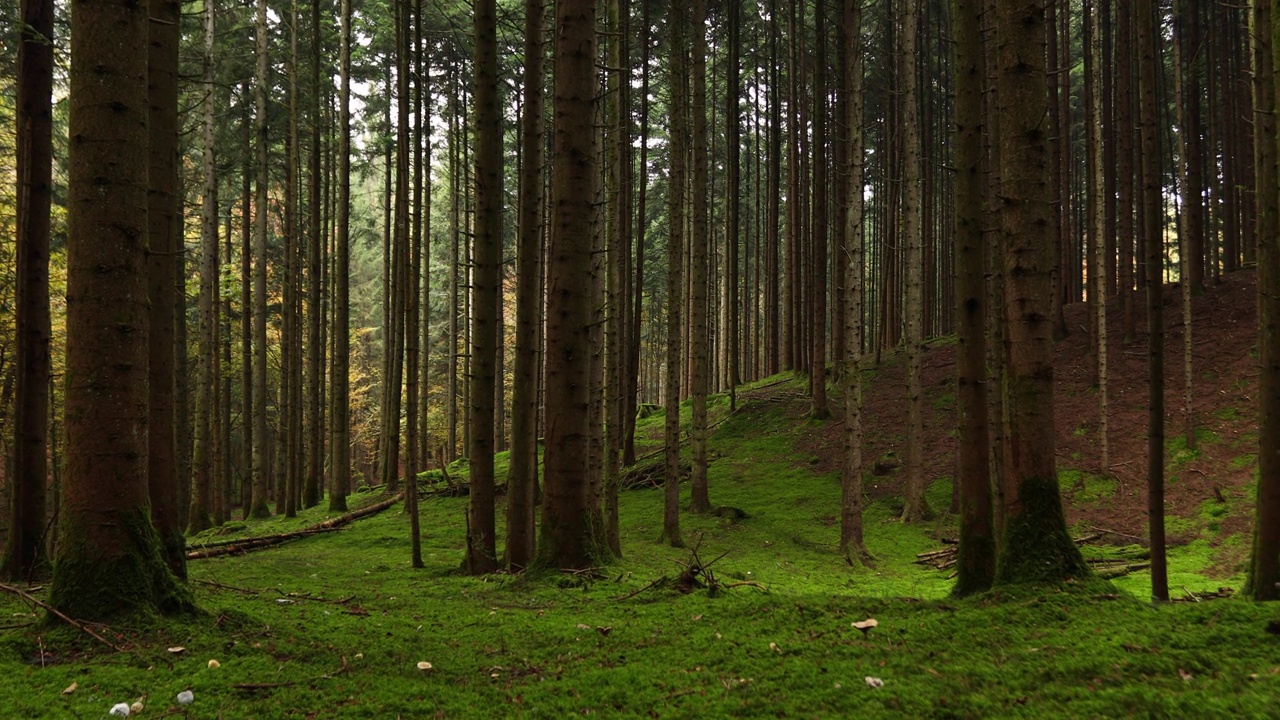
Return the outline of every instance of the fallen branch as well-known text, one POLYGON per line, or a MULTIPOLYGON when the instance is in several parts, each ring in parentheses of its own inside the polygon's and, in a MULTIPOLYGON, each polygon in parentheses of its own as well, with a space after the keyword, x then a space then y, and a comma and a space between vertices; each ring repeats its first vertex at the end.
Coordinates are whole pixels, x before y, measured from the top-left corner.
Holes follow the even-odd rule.
POLYGON ((627 600, 636 596, 646 591, 664 584, 669 581, 669 576, 663 575, 645 586, 628 594, 614 598, 617 601, 627 600))
POLYGON ((204 585, 220 589, 228 590, 246 595, 258 595, 260 591, 236 587, 219 583, 214 581, 202 580, 190 580, 192 583, 204 585))
POLYGON ((375 514, 392 506, 401 499, 402 495, 398 494, 348 513, 299 530, 275 535, 246 538, 227 544, 211 544, 187 553, 186 560, 193 560, 244 553, 273 546, 291 540, 338 529, 358 519, 375 514))
POLYGON ((61 620, 117 652, 125 652, 122 648, 110 642, 88 627, 64 614, 41 600, 18 588, 0 583, 0 590, 16 595, 25 600, 40 607, 61 620))
MULTIPOLYGON (((294 686, 298 684, 298 681, 285 681, 274 683, 243 683, 230 685, 234 689, 249 692, 253 692, 294 686)), ((341 667, 336 671, 316 676, 305 681, 309 683, 325 679, 331 679, 348 671, 350 666, 345 656, 341 658, 342 663, 341 667)))

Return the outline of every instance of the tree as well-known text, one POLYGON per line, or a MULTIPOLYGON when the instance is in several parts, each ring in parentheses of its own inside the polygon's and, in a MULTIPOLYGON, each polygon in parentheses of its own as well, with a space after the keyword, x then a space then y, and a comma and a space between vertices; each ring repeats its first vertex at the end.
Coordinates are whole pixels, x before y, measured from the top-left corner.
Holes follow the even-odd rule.
POLYGON ((708 195, 706 94, 706 0, 692 0, 691 37, 691 58, 690 77, 692 88, 690 107, 692 118, 692 162, 690 260, 690 323, 689 341, 692 345, 691 430, 692 460, 690 511, 703 514, 711 509, 707 485, 707 409, 706 404, 710 371, 708 319, 708 195))
POLYGON ((848 207, 845 227, 841 229, 842 252, 848 256, 845 281, 845 306, 846 338, 844 364, 840 377, 843 391, 844 431, 840 550, 851 563, 868 559, 863 537, 862 434, 861 430, 863 317, 863 268, 865 260, 864 185, 862 181, 865 161, 864 113, 862 31, 862 0, 844 0, 842 21, 845 28, 846 42, 854 45, 845 56, 848 106, 845 131, 848 137, 848 207))
POLYGON ((508 481, 507 531, 506 550, 507 562, 513 571, 525 569, 533 557, 535 545, 535 514, 534 497, 537 480, 538 379, 539 375, 543 248, 543 186, 544 44, 543 39, 546 11, 544 0, 525 0, 523 104, 521 110, 521 169, 516 284, 517 292, 514 382, 512 390, 511 446, 508 481))
POLYGON ((902 111, 904 200, 902 226, 905 245, 906 294, 905 303, 906 323, 905 342, 906 350, 907 456, 904 468, 906 486, 902 521, 913 522, 925 519, 931 514, 924 494, 925 484, 923 461, 923 391, 921 377, 923 302, 923 233, 921 221, 922 183, 920 154, 921 134, 918 106, 920 92, 917 80, 917 27, 919 20, 918 3, 913 0, 901 0, 902 27, 899 51, 898 73, 901 90, 902 111))
POLYGON ((1146 240, 1146 275, 1148 338, 1148 518, 1150 537, 1152 584, 1152 598, 1158 601, 1168 601, 1167 563, 1165 549, 1164 514, 1164 463, 1163 292, 1162 191, 1159 168, 1156 81, 1155 18, 1150 0, 1137 0, 1134 5, 1139 84, 1139 109, 1141 148, 1141 187, 1140 216, 1146 240))
POLYGON ((680 434, 681 336, 681 314, 683 291, 682 267, 684 246, 684 206, 686 127, 685 113, 687 108, 685 26, 683 6, 678 4, 672 7, 668 18, 669 63, 668 68, 668 88, 670 95, 670 107, 668 159, 667 315, 664 395, 664 463, 665 467, 663 528, 660 539, 675 547, 683 547, 679 529, 680 434))
POLYGON ((1008 416, 1007 457, 1000 500, 1003 517, 1003 539, 997 555, 996 584, 1027 582, 1054 582, 1088 573, 1087 567, 1067 532, 1056 475, 1053 397, 1052 247, 1043 241, 1050 222, 1052 195, 1047 181, 1048 139, 1044 119, 1048 108, 1045 83, 1044 4, 1036 0, 998 2, 996 16, 1001 196, 1000 233, 1004 250, 1005 316, 1005 400, 1008 416))
POLYGON ((1262 601, 1280 599, 1280 440, 1280 243, 1276 240, 1280 231, 1280 191, 1277 187, 1277 158, 1275 105, 1277 90, 1274 52, 1280 48, 1275 42, 1276 28, 1270 0, 1254 0, 1252 7, 1253 76, 1255 136, 1255 202, 1258 244, 1260 303, 1259 325, 1261 420, 1259 431, 1259 468, 1254 536, 1246 590, 1252 598, 1262 601))
MULTIPOLYGON (((408 84, 411 53, 418 58, 412 102, 418 122, 415 128, 414 151, 415 202, 405 288, 406 400, 406 481, 404 496, 410 523, 411 567, 424 568, 421 545, 421 534, 418 502, 419 490, 418 474, 419 452, 419 366, 420 362, 419 329, 420 309, 419 282, 422 259, 422 224, 417 220, 422 208, 422 187, 424 175, 422 160, 422 129, 425 124, 423 97, 424 76, 421 60, 422 0, 415 0, 412 13, 407 0, 397 2, 398 57, 402 59, 400 70, 405 76, 400 82, 402 103, 401 118, 407 139, 408 111, 410 103, 408 84)), ((399 184, 406 186, 406 203, 409 171, 406 164, 399 184)), ((409 220, 406 206, 405 221, 409 220)))
POLYGON ((302 495, 302 507, 311 508, 319 503, 324 471, 323 379, 322 304, 322 262, 321 193, 323 182, 321 167, 322 90, 320 68, 325 59, 321 53, 320 0, 311 0, 310 69, 311 98, 310 115, 310 143, 308 161, 308 203, 309 217, 307 239, 307 387, 306 464, 302 495))
POLYGON ((8 535, 3 562, 5 576, 15 580, 30 580, 46 573, 46 497, 50 359, 49 258, 53 147, 52 142, 52 118, 54 0, 21 0, 22 21, 18 51, 17 192, 17 315, 18 367, 14 408, 14 451, 8 535))
POLYGON ((467 552, 466 567, 474 575, 497 571, 494 519, 494 416, 496 357, 498 350, 497 322, 499 293, 499 275, 502 258, 502 216, 503 194, 501 110, 499 106, 495 0, 476 0, 474 16, 475 48, 475 142, 476 226, 473 249, 470 381, 471 410, 469 420, 471 425, 468 461, 470 466, 467 552))
POLYGON ((330 421, 331 481, 329 510, 346 512, 350 469, 350 381, 349 376, 350 344, 350 296, 349 292, 350 260, 350 242, 349 231, 351 197, 350 141, 351 137, 350 116, 350 61, 352 34, 352 15, 351 0, 341 0, 340 24, 341 30, 339 69, 340 77, 339 101, 338 166, 337 170, 338 192, 333 275, 333 342, 331 375, 333 412, 330 421))
POLYGON ((956 269, 955 297, 958 318, 957 385, 957 484, 960 515, 956 595, 966 595, 990 589, 995 573, 996 548, 990 480, 986 371, 985 300, 985 271, 982 154, 984 70, 983 10, 981 0, 953 0, 950 7, 955 40, 953 47, 956 97, 955 122, 955 221, 956 269))
POLYGON ((827 395, 826 355, 827 351, 826 311, 827 295, 827 219, 828 215, 827 160, 827 82, 826 27, 827 4, 825 0, 817 0, 815 7, 815 32, 817 40, 817 50, 814 62, 813 123, 813 194, 811 228, 812 257, 809 283, 813 307, 809 371, 811 384, 811 415, 816 419, 826 419, 830 417, 827 395))
POLYGON ((148 355, 147 230, 148 97, 147 84, 148 6, 142 3, 111 1, 78 6, 71 30, 69 204, 66 419, 67 459, 62 491, 60 534, 49 603, 64 614, 81 619, 102 620, 128 615, 190 610, 191 596, 170 571, 149 513, 148 460, 148 355))
POLYGON ((256 176, 254 209, 253 254, 253 397, 255 406, 253 413, 253 488, 250 515, 262 519, 270 514, 267 502, 268 474, 268 441, 266 415, 267 381, 267 288, 266 283, 269 167, 267 110, 269 47, 266 0, 256 0, 255 30, 257 61, 254 85, 254 108, 255 164, 256 176))
POLYGON ((551 199, 551 248, 549 252, 546 337, 546 412, 545 489, 543 501, 542 536, 537 555, 542 565, 558 568, 589 568, 599 549, 592 546, 591 509, 588 502, 585 460, 588 456, 589 380, 589 328, 591 321, 592 184, 596 166, 593 142, 595 110, 596 10, 594 0, 560 0, 556 6, 555 92, 553 105, 555 153, 552 172, 551 199))

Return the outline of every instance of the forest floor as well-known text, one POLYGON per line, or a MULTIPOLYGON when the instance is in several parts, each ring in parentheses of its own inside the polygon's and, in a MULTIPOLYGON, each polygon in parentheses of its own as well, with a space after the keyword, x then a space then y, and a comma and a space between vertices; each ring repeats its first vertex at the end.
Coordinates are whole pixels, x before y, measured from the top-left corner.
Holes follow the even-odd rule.
MULTIPOLYGON (((1147 574, 1140 569, 1109 581, 1083 578, 1059 587, 1015 587, 960 601, 949 597, 950 571, 914 562, 954 535, 954 518, 944 512, 928 523, 907 526, 895 520, 901 503, 896 473, 869 477, 865 537, 875 565, 851 568, 838 556, 839 422, 810 420, 803 380, 778 377, 743 388, 734 414, 724 396, 712 397, 710 489, 713 503, 741 509, 746 517, 681 515, 684 538, 710 566, 716 587, 676 588, 692 551, 655 544, 662 523, 659 491, 624 491, 620 510, 624 556, 591 572, 473 578, 458 573, 464 545, 466 499, 431 497, 422 506, 425 570, 410 569, 406 518, 400 505, 345 527, 246 555, 191 561, 189 568, 201 615, 91 627, 122 651, 109 648, 74 628, 44 625, 40 609, 0 593, 0 718, 104 718, 115 703, 143 703, 132 718, 338 718, 787 717, 934 718, 1273 717, 1280 692, 1280 637, 1266 633, 1276 608, 1235 598, 1207 599, 1241 583, 1256 467, 1256 375, 1253 274, 1236 273, 1195 300, 1197 450, 1170 436, 1168 447, 1171 589, 1182 602, 1152 606, 1147 574), (864 634, 851 624, 871 617, 879 624, 864 634), (174 697, 189 688, 195 702, 180 707, 174 697)), ((1089 557, 1143 557, 1131 538, 1145 534, 1145 334, 1129 345, 1112 335, 1110 476, 1098 472, 1097 393, 1089 378, 1085 332, 1079 330, 1057 347, 1059 466, 1072 531, 1115 544, 1084 546, 1089 557)), ((937 341, 926 354, 929 502, 940 511, 948 507, 954 450, 954 345, 937 341)), ((902 449, 900 364, 889 358, 867 377, 867 463, 902 449)), ((192 539, 193 544, 295 530, 328 517, 319 507, 290 520, 239 523, 192 539)), ((1169 408, 1181 408, 1181 334, 1175 296, 1168 313, 1169 408)), ((651 447, 663 424, 661 413, 640 423, 641 448, 651 447)), ((1075 329, 1086 324, 1082 307, 1067 310, 1075 329)), ((352 499, 362 505, 381 496, 363 492, 352 499)))

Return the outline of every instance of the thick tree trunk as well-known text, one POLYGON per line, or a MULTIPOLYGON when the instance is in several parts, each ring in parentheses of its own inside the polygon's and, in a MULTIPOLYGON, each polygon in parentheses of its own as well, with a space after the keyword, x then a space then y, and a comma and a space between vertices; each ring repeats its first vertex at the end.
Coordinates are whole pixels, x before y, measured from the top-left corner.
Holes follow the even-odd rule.
POLYGON ((350 166, 350 59, 352 35, 352 15, 351 0, 342 0, 340 16, 341 31, 339 69, 340 75, 340 92, 337 183, 338 191, 333 274, 333 341, 331 377, 333 410, 330 421, 331 481, 329 510, 345 512, 350 481, 350 410, 349 371, 350 337, 349 274, 350 270, 349 237, 351 171, 350 166))
POLYGON ((989 429, 986 376, 986 307, 983 194, 983 139, 984 46, 982 0, 954 0, 950 7, 956 42, 953 46, 956 100, 955 119, 955 219, 956 267, 955 299, 958 320, 957 383, 957 485, 960 516, 959 545, 957 551, 957 580, 954 592, 962 596, 989 590, 994 578, 996 553, 989 460, 989 429))
POLYGON ((49 604, 72 618, 102 620, 138 613, 171 612, 192 608, 191 598, 166 565, 159 537, 149 518, 148 439, 147 146, 147 80, 148 6, 135 2, 100 2, 79 7, 71 30, 70 121, 69 205, 66 422, 68 442, 61 506, 61 525, 49 604))
POLYGON ((267 504, 268 478, 270 470, 266 414, 267 396, 267 321, 266 250, 267 246, 269 165, 267 112, 268 52, 267 0, 257 0, 255 27, 257 62, 254 86, 255 120, 255 186, 253 254, 253 380, 254 394, 253 495, 250 515, 259 519, 271 514, 267 504))
POLYGON ((547 420, 542 535, 538 556, 543 565, 558 568, 589 568, 599 551, 592 546, 591 509, 588 503, 585 460, 588 454, 589 383, 587 358, 591 317, 591 204, 595 157, 593 144, 595 108, 596 13, 594 0, 560 0, 556 7, 555 93, 553 115, 556 119, 551 199, 551 239, 546 336, 546 414, 547 420))
POLYGON ((692 415, 691 426, 692 461, 690 510, 696 514, 711 510, 707 485, 707 395, 710 378, 708 303, 709 266, 708 253, 708 177, 706 101, 706 0, 693 0, 690 30, 692 60, 690 70, 692 90, 690 107, 692 115, 692 214, 690 244, 691 298, 690 336, 692 363, 692 415))
POLYGON ((1246 590, 1253 599, 1262 601, 1280 599, 1280 432, 1280 238, 1280 213, 1278 209, 1276 125, 1275 111, 1277 91, 1274 54, 1280 47, 1275 41, 1277 29, 1270 0, 1254 0, 1252 10, 1253 73, 1255 139, 1255 207, 1260 299, 1259 346, 1261 358, 1261 421, 1259 429, 1259 470, 1253 545, 1246 590))
POLYGON ((1002 501, 1004 525, 997 561, 996 583, 1055 582, 1089 573, 1067 531, 1056 477, 1053 408, 1052 254, 1043 239, 1050 225, 1052 194, 1047 180, 1048 142, 1043 122, 1048 107, 1044 79, 1044 7, 1038 0, 998 2, 995 23, 998 40, 1001 208, 1000 223, 1005 265, 1005 399, 1009 421, 1002 501))
POLYGON ((494 417, 496 355, 498 351, 497 319, 500 288, 498 283, 502 251, 502 132, 498 93, 496 25, 496 0, 476 0, 474 14, 475 52, 475 144, 476 221, 471 289, 472 305, 470 359, 470 444, 468 448, 470 486, 466 568, 474 575, 491 573, 498 568, 495 539, 494 504, 494 417))

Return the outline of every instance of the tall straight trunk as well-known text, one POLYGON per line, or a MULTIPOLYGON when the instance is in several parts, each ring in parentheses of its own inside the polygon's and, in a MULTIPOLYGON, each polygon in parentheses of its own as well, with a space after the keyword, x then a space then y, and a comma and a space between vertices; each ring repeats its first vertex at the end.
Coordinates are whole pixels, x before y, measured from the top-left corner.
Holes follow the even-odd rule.
POLYGON ((629 10, 623 1, 608 2, 608 26, 612 33, 609 42, 609 89, 606 94, 609 126, 607 153, 610 195, 607 199, 607 242, 605 353, 603 498, 604 534, 611 553, 621 556, 618 499, 626 406, 624 384, 630 320, 628 310, 629 249, 631 234, 630 211, 630 118, 629 97, 630 71, 627 17, 629 10))
MULTIPOLYGON (((401 84, 402 121, 407 125, 408 110, 411 101, 415 111, 413 166, 415 193, 412 227, 405 230, 407 236, 411 233, 406 272, 404 333, 406 349, 406 431, 405 440, 406 482, 404 496, 410 523, 411 567, 423 568, 420 521, 418 512, 419 376, 420 351, 419 342, 419 323, 420 313, 419 282, 422 258, 422 235, 418 215, 421 211, 423 170, 421 159, 422 128, 430 122, 423 114, 423 65, 421 56, 422 0, 415 0, 411 12, 409 0, 402 0, 397 5, 399 13, 398 23, 401 67, 405 77, 401 84), (408 90, 410 62, 414 62, 414 92, 411 97, 408 90)), ((403 183, 408 184, 409 170, 407 156, 403 183)), ((410 222, 406 188, 406 222, 410 222)), ((408 129, 404 129, 407 143, 408 129)))
POLYGON ((252 137, 251 120, 248 110, 248 84, 242 86, 242 104, 245 109, 242 125, 241 213, 240 316, 242 415, 241 499, 243 520, 250 517, 255 493, 253 483, 253 449, 255 445, 256 422, 253 417, 257 411, 254 399, 252 338, 252 249, 253 227, 250 222, 253 201, 252 188, 253 169, 252 162, 252 137))
POLYGON ((591 212, 593 177, 596 172, 593 142, 595 113, 596 12, 594 0, 560 0, 556 6, 555 90, 553 115, 556 119, 551 197, 552 221, 546 336, 547 347, 552 349, 546 361, 546 472, 541 543, 538 556, 544 565, 557 568, 588 568, 598 553, 591 543, 591 510, 588 504, 585 460, 588 451, 589 369, 583 360, 589 349, 589 326, 591 322, 591 212))
MULTIPOLYGON (((149 1, 148 87, 148 165, 148 246, 147 263, 149 308, 148 405, 148 472, 152 522, 158 531, 165 560, 176 577, 186 579, 185 540, 179 516, 176 438, 175 434, 176 350, 176 298, 175 267, 181 246, 181 232, 178 130, 178 59, 180 4, 177 0, 153 0, 149 1)), ((213 244, 217 246, 215 214, 213 244)), ((209 352, 216 358, 216 345, 209 352)))
POLYGON ((1148 512, 1152 569, 1152 598, 1158 601, 1168 601, 1167 562, 1165 552, 1164 507, 1164 463, 1163 292, 1162 191, 1159 168, 1156 85, 1157 59, 1155 37, 1155 21, 1151 0, 1136 0, 1134 7, 1139 75, 1142 195, 1139 207, 1147 241, 1146 256, 1149 393, 1148 398, 1148 512))
POLYGON ((1122 308, 1122 323, 1124 342, 1130 344, 1136 336, 1136 314, 1134 304, 1134 252, 1137 229, 1135 225, 1134 209, 1136 192, 1135 185, 1134 158, 1136 149, 1134 139, 1137 124, 1133 106, 1133 77, 1132 60, 1133 54, 1132 7, 1131 3, 1118 3, 1117 8, 1116 106, 1118 135, 1117 142, 1117 230, 1119 258, 1118 284, 1122 308))
POLYGON ((669 52, 668 81, 672 97, 668 134, 668 212, 666 357, 664 387, 664 455, 665 467, 663 527, 660 539, 674 547, 684 547, 679 527, 680 437, 680 403, 682 340, 681 324, 683 285, 682 271, 684 244, 684 196, 686 152, 687 56, 684 34, 686 30, 683 6, 672 6, 668 19, 669 52))
POLYGON ((635 254, 631 327, 629 338, 626 386, 625 424, 622 465, 629 466, 636 462, 635 443, 635 429, 640 387, 641 363, 640 358, 645 280, 645 258, 647 227, 648 153, 650 55, 651 51, 649 0, 641 0, 641 20, 643 27, 640 34, 642 44, 641 61, 641 87, 640 130, 638 140, 640 144, 637 208, 635 216, 635 254))
POLYGON ((45 532, 50 365, 49 255, 52 178, 52 117, 54 0, 22 0, 20 41, 18 49, 17 114, 17 323, 18 363, 14 405, 14 451, 7 544, 3 561, 4 575, 9 579, 30 581, 48 572, 45 532))
POLYGON ((690 510, 696 514, 711 510, 707 485, 707 397, 710 375, 707 286, 710 280, 708 250, 708 182, 706 63, 706 0, 693 0, 690 26, 691 58, 690 74, 692 90, 690 100, 692 127, 692 216, 690 243, 691 299, 690 336, 692 363, 692 425, 691 429, 692 461, 690 510))
POLYGON ((472 305, 469 385, 471 402, 469 448, 470 484, 466 568, 474 575, 491 573, 498 568, 495 539, 494 504, 494 434, 495 364, 498 350, 497 311, 500 289, 498 284, 502 250, 502 142, 501 111, 499 107, 495 0, 477 0, 474 14, 475 52, 475 162, 476 220, 471 288, 472 305))
POLYGON ((450 202, 449 230, 450 238, 448 294, 447 310, 449 319, 448 337, 449 349, 449 361, 446 392, 447 396, 446 419, 447 444, 442 462, 449 463, 456 459, 457 443, 459 389, 458 385, 460 328, 459 321, 459 291, 461 223, 461 206, 462 190, 461 185, 465 184, 459 147, 462 142, 462 133, 459 127, 460 103, 456 82, 450 97, 449 116, 449 154, 450 202))
POLYGON ((1105 187, 1103 161, 1103 125, 1100 117, 1102 105, 1101 76, 1106 70, 1100 65, 1101 51, 1102 10, 1098 0, 1094 0, 1087 19, 1090 42, 1086 52, 1091 59, 1086 85, 1088 93, 1086 108, 1088 140, 1087 175, 1089 219, 1088 232, 1092 239, 1092 254, 1088 259, 1090 282, 1089 298, 1095 327, 1096 371, 1099 417, 1098 446, 1100 456, 1099 475, 1110 474, 1107 318, 1107 269, 1109 264, 1105 234, 1106 218, 1106 204, 1103 194, 1105 187))
POLYGON ((1053 196, 1047 180, 1048 140, 1042 124, 1048 108, 1044 78, 1044 7, 1038 0, 998 2, 996 17, 1001 190, 1000 233, 1004 247, 1005 367, 1005 401, 1009 420, 1003 493, 1003 540, 998 549, 995 583, 1001 585, 1028 582, 1057 582, 1089 573, 1067 530, 1056 476, 1053 386, 1052 270, 1054 262, 1049 246, 1041 241, 1050 223, 1053 196))
POLYGON ((131 1, 90 3, 78 7, 71 29, 69 134, 72 138, 68 190, 67 327, 65 416, 68 444, 60 504, 60 527, 48 604, 66 616, 89 620, 192 609, 191 595, 177 581, 165 561, 161 541, 149 518, 148 455, 148 290, 147 286, 148 170, 148 5, 131 1))
POLYGON ((1179 234, 1187 284, 1193 291, 1203 290, 1204 282, 1205 232, 1203 199, 1204 187, 1201 139, 1200 94, 1203 56, 1198 29, 1198 11, 1196 0, 1175 0, 1174 46, 1176 69, 1180 78, 1175 91, 1179 100, 1176 104, 1180 161, 1179 165, 1183 201, 1179 234))
POLYGON ((307 276, 307 322, 306 463, 302 494, 302 508, 311 508, 319 503, 324 471, 324 428, 322 420, 323 354, 321 331, 323 318, 321 276, 322 250, 321 193, 323 181, 321 174, 321 101, 320 66, 325 59, 320 50, 321 23, 320 0, 311 0, 310 81, 312 95, 310 107, 310 137, 308 163, 308 205, 309 215, 306 258, 307 276))
POLYGON ((996 547, 990 477, 985 321, 986 311, 983 192, 983 137, 984 48, 982 0, 954 0, 950 7, 954 33, 955 129, 955 234, 956 268, 955 298, 958 321, 957 382, 957 481, 960 523, 955 594, 968 595, 989 590, 995 575, 996 547))
POLYGON ((543 260, 542 231, 544 144, 543 122, 545 106, 543 84, 545 78, 544 35, 546 8, 543 0, 525 0, 523 103, 521 109, 521 169, 516 284, 516 319, 514 383, 512 390, 511 434, 512 438, 508 476, 506 560, 512 572, 528 568, 535 552, 535 496, 537 480, 538 377, 540 369, 539 325, 543 286, 543 260))
POLYGON ((814 65, 813 124, 814 124, 812 230, 810 237, 812 248, 810 279, 813 314, 810 324, 811 342, 809 371, 811 380, 811 414, 816 420, 830 417, 826 388, 826 361, 827 339, 826 321, 827 283, 827 197, 827 134, 826 125, 827 109, 826 0, 816 0, 815 13, 816 55, 814 65))
POLYGON ((740 155, 741 139, 741 80, 740 76, 741 34, 741 4, 729 2, 727 10, 728 58, 728 72, 725 106, 726 138, 726 185, 725 250, 724 265, 725 325, 724 330, 726 367, 725 371, 731 411, 737 410, 736 387, 741 383, 740 306, 739 280, 740 276, 739 250, 742 222, 740 217, 741 179, 740 155))
POLYGON ((917 80, 917 28, 920 14, 915 0, 901 0, 902 33, 899 49, 898 69, 903 107, 902 130, 904 137, 903 167, 904 197, 902 230, 905 247, 906 290, 905 305, 906 386, 907 416, 907 455, 904 467, 905 485, 903 521, 914 522, 928 518, 931 513, 925 498, 925 481, 923 461, 923 391, 921 383, 921 370, 923 303, 923 279, 921 201, 922 184, 920 150, 921 146, 921 128, 918 110, 920 92, 917 80))
POLYGON ((765 286, 764 291, 765 333, 764 374, 775 375, 781 368, 781 346, 780 313, 781 308, 779 255, 780 241, 779 237, 781 181, 781 96, 778 13, 776 0, 769 0, 769 52, 770 62, 768 142, 768 179, 766 183, 768 198, 765 245, 765 286))
POLYGON ((333 512, 347 511, 347 497, 350 484, 350 400, 349 369, 350 339, 349 320, 350 316, 349 289, 350 257, 349 253, 350 187, 351 176, 350 151, 351 128, 350 123, 350 59, 352 35, 352 0, 341 0, 340 20, 339 97, 339 114, 340 129, 338 134, 337 201, 333 279, 333 341, 331 377, 333 410, 330 418, 331 482, 328 507, 333 512))
POLYGON ((266 264, 269 170, 267 109, 268 51, 267 0, 257 0, 255 27, 257 62, 254 85, 255 119, 255 168, 256 172, 253 247, 253 380, 254 392, 253 499, 250 513, 252 517, 263 518, 270 514, 267 503, 269 456, 266 416, 267 388, 267 372, 266 321, 267 309, 266 264))
POLYGON ((289 114, 286 131, 286 152, 284 272, 282 317, 281 380, 282 395, 288 399, 281 407, 281 428, 284 434, 285 456, 283 464, 285 474, 278 481, 284 492, 284 516, 296 517, 300 497, 299 438, 296 410, 302 406, 297 379, 301 374, 301 356, 297 339, 300 332, 297 312, 300 278, 298 260, 300 225, 298 201, 299 148, 297 56, 298 24, 297 0, 290 0, 289 33, 290 52, 286 65, 289 114))
POLYGON ((188 530, 194 534, 212 526, 211 513, 215 479, 213 473, 211 446, 213 441, 211 424, 213 387, 216 377, 213 373, 214 337, 213 326, 216 321, 214 296, 219 274, 218 255, 218 208, 215 146, 214 51, 217 6, 211 1, 205 7, 203 74, 205 95, 202 104, 202 156, 203 188, 201 214, 200 280, 198 302, 199 326, 194 417, 193 479, 194 487, 188 512, 188 530))
POLYGON ((1280 244, 1276 241, 1280 230, 1280 191, 1277 187, 1276 102, 1277 82, 1274 70, 1277 50, 1274 16, 1270 0, 1253 0, 1252 11, 1254 130, 1255 201, 1259 295, 1259 330, 1261 405, 1261 421, 1259 429, 1259 470, 1253 543, 1246 590, 1253 599, 1262 601, 1280 599, 1280 244))
POLYGON ((864 58, 862 51, 862 0, 844 0, 842 19, 846 41, 855 44, 846 55, 846 82, 845 93, 849 100, 845 131, 848 137, 848 196, 847 225, 841 229, 841 252, 848 256, 844 293, 846 332, 845 354, 841 359, 844 365, 840 377, 843 393, 844 440, 842 473, 840 550, 849 562, 868 560, 863 534, 862 432, 861 428, 863 319, 865 244, 865 213, 862 177, 865 169, 865 138, 863 130, 864 100, 863 84, 864 58))

